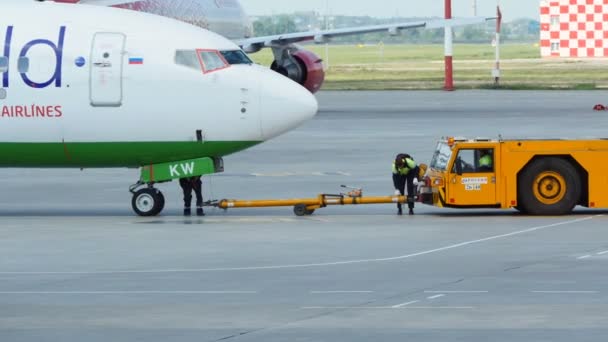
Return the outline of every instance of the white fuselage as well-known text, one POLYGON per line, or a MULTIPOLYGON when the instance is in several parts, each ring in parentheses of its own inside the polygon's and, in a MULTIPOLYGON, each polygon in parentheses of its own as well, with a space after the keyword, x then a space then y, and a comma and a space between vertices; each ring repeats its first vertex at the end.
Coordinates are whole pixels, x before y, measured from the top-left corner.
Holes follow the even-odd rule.
POLYGON ((0 6, 5 24, 0 26, 0 38, 5 41, 4 59, 8 61, 8 71, 4 73, 3 86, 7 98, 0 100, 0 160, 4 143, 60 143, 69 147, 72 143, 192 142, 197 140, 197 130, 202 132, 203 142, 262 142, 292 129, 316 114, 317 104, 313 96, 298 84, 265 68, 252 64, 230 64, 209 73, 202 68, 189 67, 176 63, 176 51, 200 52, 241 51, 236 45, 224 37, 188 24, 157 16, 132 11, 83 5, 76 6, 53 3, 25 3, 21 1, 10 1, 0 6), (29 67, 20 70, 24 63, 29 63, 29 67), (22 53, 26 60, 19 60, 22 53))

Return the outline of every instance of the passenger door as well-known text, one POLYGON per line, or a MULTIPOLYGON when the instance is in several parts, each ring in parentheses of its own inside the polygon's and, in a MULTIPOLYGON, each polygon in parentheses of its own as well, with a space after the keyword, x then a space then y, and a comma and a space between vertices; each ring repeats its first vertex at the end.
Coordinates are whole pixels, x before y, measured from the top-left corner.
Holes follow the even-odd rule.
POLYGON ((497 202, 496 190, 497 191, 496 163, 494 159, 495 154, 493 148, 477 148, 473 149, 460 149, 453 164, 448 181, 447 205, 456 206, 495 206, 497 202), (491 167, 484 167, 480 166, 480 161, 482 152, 489 152, 492 158, 492 163, 491 167))
POLYGON ((126 38, 124 34, 120 33, 99 32, 94 36, 91 54, 90 77, 90 100, 92 106, 102 106, 117 107, 122 105, 123 96, 122 83, 124 47, 126 38))

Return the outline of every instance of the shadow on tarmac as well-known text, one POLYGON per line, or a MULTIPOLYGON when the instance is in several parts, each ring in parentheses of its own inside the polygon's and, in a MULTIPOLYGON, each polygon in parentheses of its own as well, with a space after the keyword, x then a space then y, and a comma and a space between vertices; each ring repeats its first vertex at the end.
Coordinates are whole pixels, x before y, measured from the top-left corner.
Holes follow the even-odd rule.
POLYGON ((143 219, 142 223, 162 223, 163 219, 183 218, 187 224, 196 219, 202 221, 206 218, 264 218, 264 217, 297 219, 316 218, 324 218, 372 216, 376 217, 380 216, 404 218, 427 217, 454 218, 481 217, 511 217, 515 218, 548 217, 555 217, 608 215, 608 210, 583 208, 575 210, 572 214, 563 216, 535 216, 522 214, 515 210, 508 210, 490 209, 486 210, 452 209, 425 211, 419 211, 413 216, 404 215, 399 217, 391 211, 377 211, 336 213, 335 211, 325 214, 322 210, 310 216, 302 217, 297 217, 288 209, 254 209, 232 210, 227 211, 206 209, 207 216, 203 217, 183 217, 180 210, 167 210, 160 216, 147 218, 139 217, 129 210, 101 209, 77 209, 71 210, 50 208, 46 209, 18 210, 0 209, 0 217, 47 217, 51 218, 72 217, 104 218, 115 217, 134 218, 143 219))
POLYGON ((608 210, 594 209, 580 209, 575 211, 568 215, 555 216, 531 215, 523 214, 515 210, 505 210, 477 211, 472 212, 465 209, 457 212, 455 210, 448 213, 437 213, 429 214, 438 217, 453 218, 457 217, 461 218, 462 217, 521 217, 532 218, 536 217, 540 218, 555 217, 584 216, 608 215, 608 210))

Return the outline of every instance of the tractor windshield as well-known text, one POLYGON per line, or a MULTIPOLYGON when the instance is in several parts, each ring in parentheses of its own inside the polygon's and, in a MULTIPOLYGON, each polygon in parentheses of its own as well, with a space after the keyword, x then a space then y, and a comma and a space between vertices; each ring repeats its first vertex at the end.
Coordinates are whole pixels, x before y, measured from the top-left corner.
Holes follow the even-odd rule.
POLYGON ((452 150, 445 140, 444 142, 439 142, 437 146, 431 161, 430 166, 433 169, 443 171, 447 170, 447 165, 451 157, 452 150))

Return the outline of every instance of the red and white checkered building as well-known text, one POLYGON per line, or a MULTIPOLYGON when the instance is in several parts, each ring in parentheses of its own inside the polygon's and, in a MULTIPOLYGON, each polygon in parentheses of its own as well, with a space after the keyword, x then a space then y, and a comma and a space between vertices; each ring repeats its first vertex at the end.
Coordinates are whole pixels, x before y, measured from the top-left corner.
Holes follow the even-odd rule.
POLYGON ((541 37, 540 41, 542 57, 608 57, 608 0, 541 0, 540 9, 541 37))

